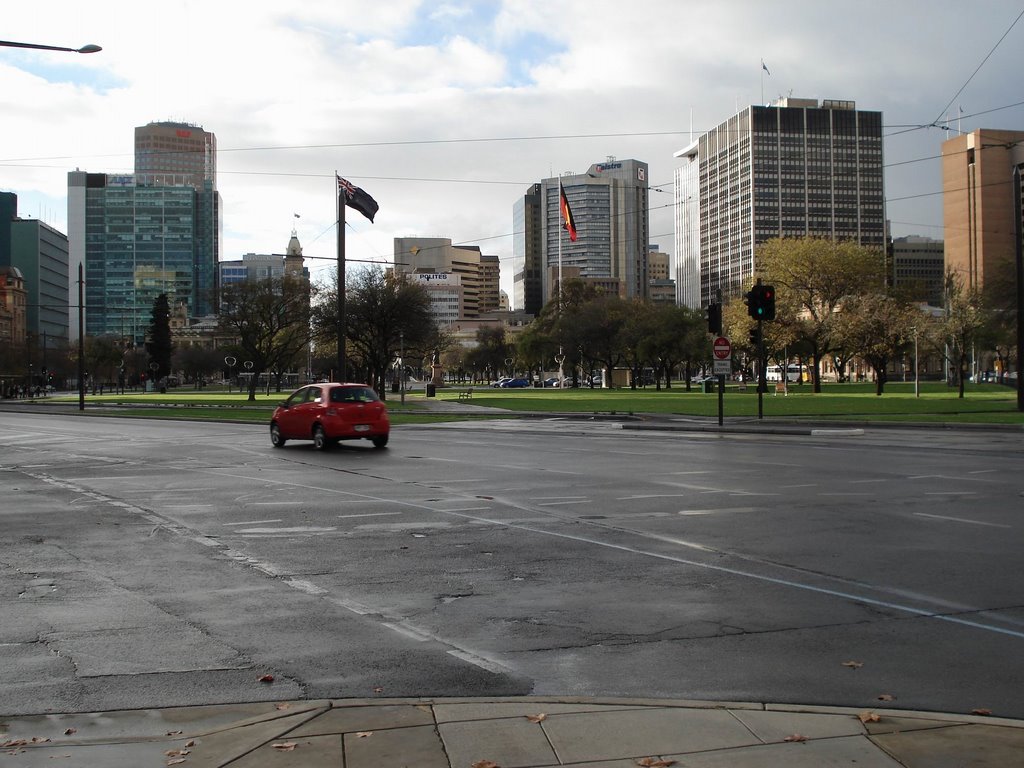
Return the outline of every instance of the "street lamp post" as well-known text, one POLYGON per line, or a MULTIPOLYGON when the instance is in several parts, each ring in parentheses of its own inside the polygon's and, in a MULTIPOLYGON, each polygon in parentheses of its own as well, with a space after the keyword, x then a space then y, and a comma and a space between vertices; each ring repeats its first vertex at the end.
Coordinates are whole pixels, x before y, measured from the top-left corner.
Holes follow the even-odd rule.
POLYGON ((228 376, 229 393, 233 392, 233 386, 232 382, 233 376, 233 370, 237 362, 236 358, 232 356, 227 356, 223 359, 225 364, 229 369, 229 378, 228 376))
POLYGON ((8 47, 32 49, 71 52, 86 54, 98 52, 102 50, 100 46, 92 44, 86 45, 80 48, 75 48, 45 45, 39 44, 14 42, 10 41, 0 41, 0 47, 8 47))

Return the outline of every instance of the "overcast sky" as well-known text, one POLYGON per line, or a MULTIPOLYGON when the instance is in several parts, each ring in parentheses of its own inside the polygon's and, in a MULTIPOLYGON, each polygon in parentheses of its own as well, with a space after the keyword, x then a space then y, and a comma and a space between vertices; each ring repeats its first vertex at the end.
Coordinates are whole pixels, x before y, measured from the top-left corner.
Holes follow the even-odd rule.
POLYGON ((580 172, 609 156, 647 161, 651 187, 651 241, 672 253, 673 152, 749 104, 784 96, 856 100, 858 108, 884 112, 887 211, 895 235, 919 234, 942 239, 940 143, 956 131, 985 127, 1024 130, 1024 24, 1021 0, 988 0, 972 5, 946 0, 775 1, 605 0, 521 0, 466 2, 399 0, 161 0, 40 0, 3 5, 2 39, 74 47, 95 43, 104 51, 89 55, 0 48, 0 190, 18 193, 20 216, 40 218, 66 232, 66 171, 131 172, 135 126, 162 120, 188 121, 216 134, 224 221, 223 259, 238 259, 245 253, 283 253, 295 225, 313 275, 329 273, 335 253, 334 171, 371 193, 381 207, 373 225, 350 208, 346 250, 351 259, 388 260, 395 236, 436 236, 479 246, 501 258, 503 288, 511 293, 512 206, 531 183, 565 171, 580 172), (951 132, 935 127, 906 131, 949 117, 951 132))

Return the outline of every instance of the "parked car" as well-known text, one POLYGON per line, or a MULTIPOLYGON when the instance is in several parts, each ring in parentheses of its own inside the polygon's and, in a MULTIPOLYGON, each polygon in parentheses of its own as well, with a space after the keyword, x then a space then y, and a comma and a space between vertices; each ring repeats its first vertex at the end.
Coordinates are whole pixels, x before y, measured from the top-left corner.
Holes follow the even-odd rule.
POLYGON ((367 385, 355 383, 318 383, 299 388, 275 409, 270 424, 271 444, 277 448, 283 447, 288 440, 312 440, 317 450, 326 450, 342 440, 369 439, 376 448, 385 448, 389 439, 390 424, 387 409, 374 390, 367 385))
POLYGON ((510 377, 503 377, 491 384, 492 388, 500 388, 505 386, 508 381, 512 381, 510 377))
POLYGON ((528 378, 514 378, 507 380, 501 384, 501 388, 527 388, 531 386, 528 378))
POLYGON ((563 381, 556 377, 550 377, 544 380, 543 385, 546 388, 556 388, 564 386, 563 381))

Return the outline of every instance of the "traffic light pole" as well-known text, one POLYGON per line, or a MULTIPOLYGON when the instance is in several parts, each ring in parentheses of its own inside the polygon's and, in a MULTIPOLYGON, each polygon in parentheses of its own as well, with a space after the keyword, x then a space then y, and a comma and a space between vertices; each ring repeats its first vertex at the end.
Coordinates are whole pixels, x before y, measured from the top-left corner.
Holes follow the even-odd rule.
POLYGON ((757 325, 759 341, 758 356, 758 382, 757 386, 758 406, 758 420, 763 419, 763 395, 767 388, 766 379, 766 355, 763 331, 763 321, 758 318, 757 325))

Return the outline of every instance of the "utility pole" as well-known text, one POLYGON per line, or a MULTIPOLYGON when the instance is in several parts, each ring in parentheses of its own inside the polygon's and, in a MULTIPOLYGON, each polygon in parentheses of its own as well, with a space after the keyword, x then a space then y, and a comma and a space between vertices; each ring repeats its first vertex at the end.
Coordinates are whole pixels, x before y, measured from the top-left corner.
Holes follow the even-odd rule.
POLYGON ((1016 274, 1016 304, 1017 326, 1017 403, 1018 411, 1024 412, 1024 379, 1022 379, 1022 362, 1024 362, 1024 231, 1021 186, 1022 182, 1020 165, 1016 165, 1013 171, 1012 180, 1014 192, 1015 250, 1016 274))

